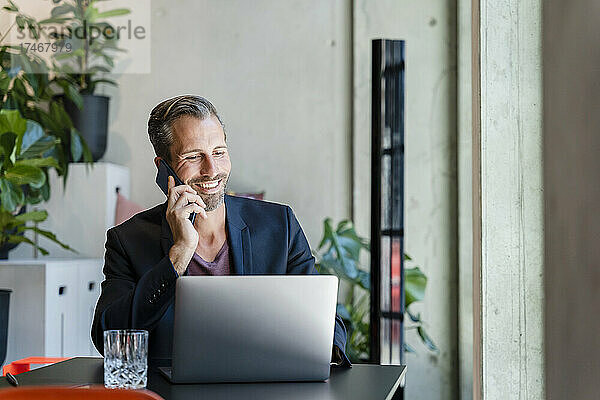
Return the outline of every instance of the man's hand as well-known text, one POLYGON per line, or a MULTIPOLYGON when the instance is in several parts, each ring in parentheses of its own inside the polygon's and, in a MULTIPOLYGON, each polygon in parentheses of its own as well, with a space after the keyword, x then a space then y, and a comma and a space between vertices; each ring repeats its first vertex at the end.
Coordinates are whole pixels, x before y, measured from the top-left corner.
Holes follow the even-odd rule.
POLYGON ((175 186, 175 182, 173 177, 169 175, 168 182, 168 201, 166 213, 166 219, 173 235, 174 243, 169 252, 169 257, 175 269, 179 275, 183 275, 197 247, 199 238, 198 233, 189 219, 190 213, 197 213, 197 223, 199 218, 206 219, 207 215, 205 209, 206 206, 200 196, 195 192, 193 188, 187 185, 183 185, 175 186))

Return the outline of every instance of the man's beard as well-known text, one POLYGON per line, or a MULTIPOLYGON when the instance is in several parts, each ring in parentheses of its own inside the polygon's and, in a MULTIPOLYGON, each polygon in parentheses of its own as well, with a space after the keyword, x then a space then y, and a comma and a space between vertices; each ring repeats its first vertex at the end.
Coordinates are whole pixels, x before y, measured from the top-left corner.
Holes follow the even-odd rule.
POLYGON ((225 192, 229 178, 226 174, 222 174, 210 179, 193 179, 187 184, 193 187, 197 184, 209 181, 221 180, 225 180, 221 190, 219 192, 211 194, 205 194, 197 192, 200 196, 204 202, 206 206, 205 211, 210 212, 215 210, 223 204, 225 192))

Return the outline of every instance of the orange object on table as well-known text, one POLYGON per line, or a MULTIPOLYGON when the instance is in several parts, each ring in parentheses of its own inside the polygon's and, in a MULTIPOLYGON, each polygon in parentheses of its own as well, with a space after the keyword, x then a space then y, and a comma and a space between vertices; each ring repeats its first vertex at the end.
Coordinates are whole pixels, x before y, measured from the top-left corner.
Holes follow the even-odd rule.
POLYGON ((4 366, 2 372, 2 376, 6 375, 6 373, 10 373, 14 375, 29 371, 31 364, 50 364, 68 360, 70 357, 65 358, 61 357, 28 357, 13 362, 4 366))
POLYGON ((0 390, 0 400, 20 400, 25 399, 48 400, 74 400, 83 399, 90 400, 99 399, 122 400, 162 400, 163 398, 155 393, 147 390, 107 389, 99 385, 95 385, 88 388, 80 388, 53 386, 37 386, 10 388, 0 390))

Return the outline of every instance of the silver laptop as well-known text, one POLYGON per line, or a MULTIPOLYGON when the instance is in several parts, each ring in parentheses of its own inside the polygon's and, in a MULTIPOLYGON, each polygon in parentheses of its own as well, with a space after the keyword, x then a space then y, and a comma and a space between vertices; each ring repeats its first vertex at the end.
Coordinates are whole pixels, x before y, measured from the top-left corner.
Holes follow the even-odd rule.
POLYGON ((338 278, 334 276, 304 275, 294 275, 258 276, 186 276, 178 278, 176 288, 172 367, 160 369, 173 383, 255 382, 263 381, 323 381, 329 377, 333 341, 338 284, 338 278))

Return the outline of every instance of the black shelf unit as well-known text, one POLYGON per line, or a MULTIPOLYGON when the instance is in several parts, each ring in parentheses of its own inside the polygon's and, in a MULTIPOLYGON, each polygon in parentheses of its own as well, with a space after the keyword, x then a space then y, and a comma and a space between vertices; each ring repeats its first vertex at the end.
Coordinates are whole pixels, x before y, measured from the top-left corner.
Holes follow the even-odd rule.
POLYGON ((404 331, 403 327, 404 309, 404 264, 403 253, 404 225, 403 205, 404 191, 404 101, 405 43, 401 40, 376 39, 372 41, 372 131, 371 244, 371 327, 370 362, 377 363, 404 364, 404 331))

